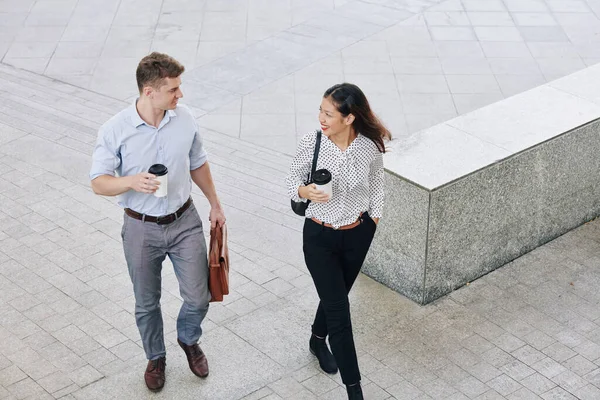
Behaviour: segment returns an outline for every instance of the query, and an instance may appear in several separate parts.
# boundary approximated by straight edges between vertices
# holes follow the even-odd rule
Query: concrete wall
[[[600,67],[592,67],[578,73],[465,115],[414,135],[409,140],[392,144],[390,152],[386,154],[386,204],[384,216],[363,270],[366,274],[421,304],[428,303],[530,251],[542,244],[600,215]]]

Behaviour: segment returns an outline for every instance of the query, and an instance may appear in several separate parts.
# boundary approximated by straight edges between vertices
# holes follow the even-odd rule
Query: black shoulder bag
[[[315,146],[312,163],[310,175],[309,174],[308,179],[305,183],[306,186],[312,183],[312,178],[315,172],[320,146],[322,132],[319,130],[317,134]],[[296,214],[300,216],[304,216],[307,208],[310,202],[310,199],[305,202],[300,201],[298,202],[291,200],[291,208]]]

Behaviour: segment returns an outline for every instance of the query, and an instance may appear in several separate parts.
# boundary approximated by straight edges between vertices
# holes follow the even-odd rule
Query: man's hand
[[[209,220],[211,223],[211,229],[215,228],[217,223],[221,226],[222,226],[226,223],[226,219],[222,208],[220,207],[214,207],[210,209]]]
[[[160,185],[160,181],[155,180],[156,176],[150,173],[145,172],[136,175],[130,176],[130,183],[129,185],[132,190],[143,193],[152,194],[158,189],[158,185]]]
[[[299,186],[298,193],[300,197],[310,200],[316,203],[324,203],[328,201],[329,197],[324,191],[318,190],[315,184],[311,184],[307,186]]]

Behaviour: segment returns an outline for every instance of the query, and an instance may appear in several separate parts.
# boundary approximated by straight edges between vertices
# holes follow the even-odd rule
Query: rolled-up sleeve
[[[370,166],[369,181],[370,209],[370,216],[376,218],[381,218],[384,204],[384,174],[383,153],[377,152],[373,161],[372,161]]]
[[[194,170],[200,167],[207,162],[207,154],[204,148],[202,139],[200,135],[198,126],[194,120],[195,133],[191,148],[189,153],[190,163],[190,170]]]
[[[305,202],[308,200],[298,196],[298,188],[303,185],[308,180],[308,176],[310,172],[316,137],[316,133],[312,132],[303,136],[299,144],[294,158],[291,165],[289,174],[286,178],[286,185],[288,189],[288,195],[292,200]]]
[[[91,181],[101,175],[106,175],[115,176],[115,172],[120,165],[121,161],[117,149],[111,130],[103,126],[99,129],[96,146],[95,146],[92,157],[92,164],[89,176]]]

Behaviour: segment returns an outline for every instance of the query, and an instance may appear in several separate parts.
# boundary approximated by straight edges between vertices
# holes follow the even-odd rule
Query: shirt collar
[[[350,149],[351,151],[351,147],[358,146],[360,146],[362,142],[366,137],[362,134],[359,131],[356,138],[352,141],[348,147],[344,152],[346,152]],[[322,138],[326,138],[330,143],[330,144],[334,146],[339,150],[339,149],[331,139],[325,135],[323,133]]]
[[[137,128],[141,125],[147,124],[140,116],[137,110],[136,105],[139,97],[134,100],[133,104],[129,108],[129,115],[133,126]],[[171,117],[176,117],[177,115],[176,110],[167,110],[163,119],[163,122],[159,125],[162,126],[167,122],[168,122]]]

